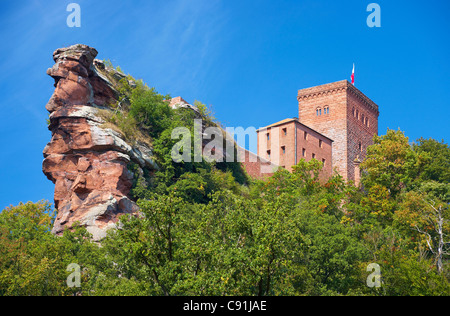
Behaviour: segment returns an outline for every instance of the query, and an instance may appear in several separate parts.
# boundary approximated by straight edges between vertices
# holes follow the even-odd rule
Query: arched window
[[[316,111],[316,116],[319,116],[323,113],[322,112],[321,108],[317,108]]]
[[[329,114],[329,108],[330,107],[326,106],[324,108],[324,114]]]
[[[356,117],[356,113],[355,108],[352,108],[352,113],[353,117]]]

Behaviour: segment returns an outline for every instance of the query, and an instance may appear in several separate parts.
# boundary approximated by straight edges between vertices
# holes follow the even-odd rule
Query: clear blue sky
[[[350,78],[352,63],[356,63],[356,86],[380,106],[379,133],[385,135],[387,128],[403,130],[412,141],[420,137],[449,141],[450,72],[450,2],[446,0],[408,1],[374,0],[185,0],[100,1],[31,0],[27,1],[0,1],[0,144],[0,210],[9,204],[46,199],[52,202],[54,186],[42,173],[42,151],[52,135],[47,129],[45,105],[53,93],[53,79],[46,75],[46,69],[53,65],[52,54],[55,49],[77,43],[87,44],[99,50],[99,59],[109,59],[128,73],[154,87],[161,93],[181,96],[191,103],[198,100],[212,106],[216,116],[225,126],[260,127],[298,114],[296,96],[298,89]],[[81,28],[68,28],[66,7],[71,1],[81,5]],[[373,1],[381,6],[381,28],[369,28],[366,23],[367,16],[366,7]]]

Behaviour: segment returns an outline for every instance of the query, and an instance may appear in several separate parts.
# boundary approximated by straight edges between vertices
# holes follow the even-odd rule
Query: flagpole
[[[351,76],[352,83],[354,86],[354,78],[355,64],[353,63],[352,75]]]

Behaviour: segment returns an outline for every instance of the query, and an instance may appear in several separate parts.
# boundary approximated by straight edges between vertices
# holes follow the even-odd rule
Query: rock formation
[[[118,96],[111,82],[101,73],[105,66],[100,60],[94,60],[98,52],[93,48],[81,44],[59,49],[53,53],[55,65],[46,72],[55,79],[55,90],[46,107],[50,114],[49,129],[52,133],[52,138],[44,150],[43,172],[55,185],[54,201],[58,214],[52,231],[60,235],[66,227],[70,227],[75,223],[86,227],[96,241],[104,237],[108,228],[115,226],[119,215],[136,212],[138,209],[136,205],[129,197],[133,176],[128,166],[131,161],[148,170],[157,168],[152,158],[152,149],[142,144],[129,145],[118,132],[104,127],[105,121],[97,114],[100,109],[111,110],[108,105],[114,103]]]
[[[115,87],[121,87],[123,78],[127,80],[130,87],[136,87],[136,82],[100,60],[95,59],[97,51],[89,46],[79,44],[57,50],[52,54],[56,65],[46,71],[55,81],[55,90],[45,108],[50,112],[48,129],[52,132],[52,138],[44,150],[43,173],[55,184],[54,203],[58,212],[53,229],[54,233],[60,235],[67,228],[77,225],[84,226],[93,236],[93,240],[99,240],[105,236],[108,229],[116,226],[120,215],[137,213],[139,209],[130,196],[133,180],[132,169],[140,175],[144,175],[144,168],[150,174],[159,167],[153,161],[152,147],[145,140],[127,141],[125,136],[107,117],[113,117],[114,105],[120,108],[124,95],[119,93]],[[251,177],[264,178],[263,165],[272,165],[238,146],[231,137],[236,149],[245,154],[245,159],[242,165]],[[197,119],[203,118],[198,109],[181,98],[177,97],[166,101],[171,109],[185,108],[194,111]],[[211,138],[206,129],[207,123],[203,120],[201,128],[203,147],[208,144]],[[221,161],[228,161],[227,152],[218,149],[215,153],[217,157],[222,156]],[[219,128],[225,136],[225,131]]]

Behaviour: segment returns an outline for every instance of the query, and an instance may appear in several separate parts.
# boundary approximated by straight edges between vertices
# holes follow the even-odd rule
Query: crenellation
[[[260,146],[260,141],[264,141],[263,137],[258,137],[258,155],[266,155],[268,149],[271,153],[271,161],[281,155],[282,159],[275,161],[290,170],[293,165],[297,163],[299,157],[308,160],[313,158],[311,150],[320,153],[321,158],[315,153],[314,158],[327,161],[326,155],[331,163],[325,164],[324,173],[330,176],[334,171],[343,176],[346,180],[359,182],[360,176],[354,172],[359,172],[359,161],[364,159],[367,147],[372,144],[373,136],[378,134],[378,106],[353,85],[346,80],[335,82],[299,90],[297,97],[299,108],[297,123],[304,130],[309,129],[315,132],[314,136],[317,140],[324,137],[331,141],[328,147],[316,149],[308,143],[303,145],[291,139],[285,139],[285,143],[281,144],[275,148],[273,144],[267,144]],[[284,127],[292,123],[288,119],[268,126],[278,125],[278,127]],[[297,146],[297,155],[286,154],[286,148]]]

